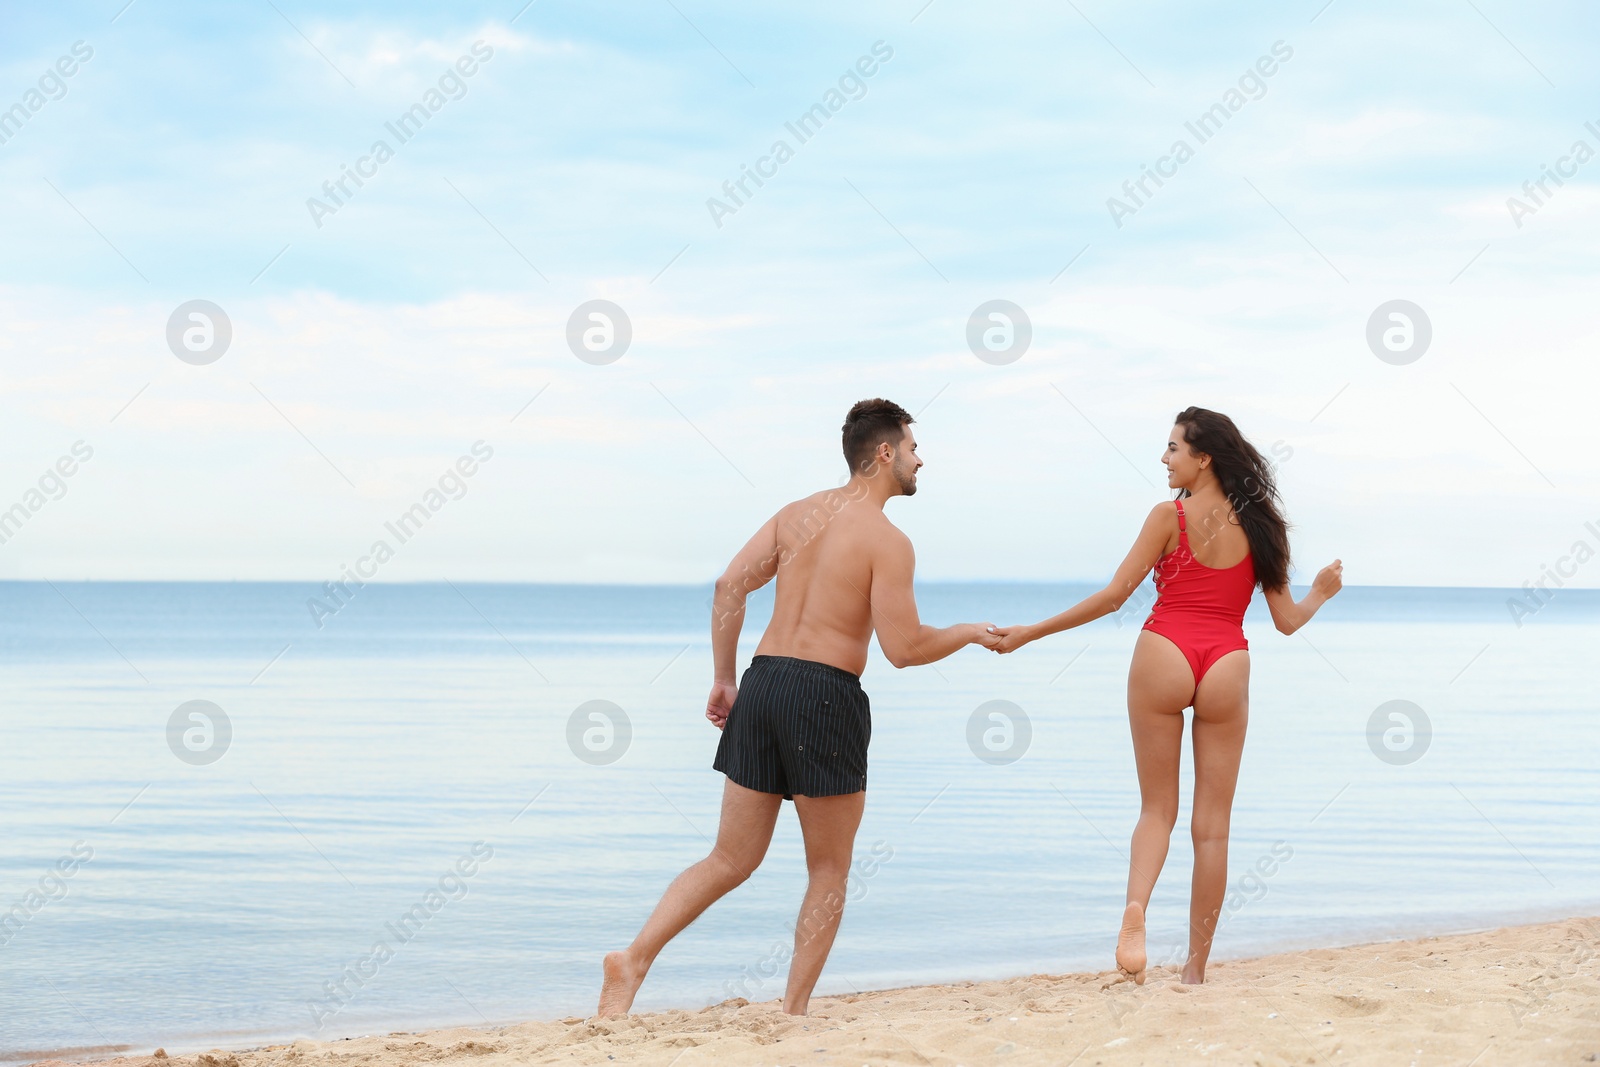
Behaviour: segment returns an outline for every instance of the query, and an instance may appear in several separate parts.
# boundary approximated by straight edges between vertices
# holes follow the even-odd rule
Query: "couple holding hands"
[[[932,663],[971,643],[1002,653],[1115,612],[1154,569],[1159,597],[1136,642],[1126,695],[1142,803],[1131,843],[1126,905],[1116,949],[1118,971],[1141,984],[1145,976],[1144,915],[1176,821],[1184,710],[1192,706],[1195,779],[1192,821],[1194,864],[1185,983],[1201,983],[1226,891],[1229,820],[1247,724],[1249,657],[1241,623],[1254,589],[1260,585],[1278,631],[1293,634],[1342,586],[1339,560],[1321,570],[1303,600],[1290,595],[1288,533],[1270,466],[1226,415],[1191,406],[1178,415],[1161,459],[1178,497],[1153,507],[1127,556],[1107,586],[1049,620],[1004,628],[977,623],[938,628],[920,621],[913,593],[914,554],[910,540],[883,513],[888,498],[915,495],[920,460],[909,412],[885,399],[856,402],[843,425],[843,451],[852,473],[847,484],[786,504],[747,542],[715,585],[712,630],[715,676],[705,715],[722,733],[713,767],[726,775],[717,839],[711,853],[676,877],[629,948],[605,955],[598,1015],[625,1015],[657,953],[711,904],[748,878],[765,856],[783,800],[793,800],[801,825],[809,879],[797,926],[782,1010],[804,1015],[841,920],[856,833],[864,807],[871,710],[859,681],[872,635],[895,668]],[[737,646],[749,593],[777,577],[773,614],[747,670],[735,685]]]

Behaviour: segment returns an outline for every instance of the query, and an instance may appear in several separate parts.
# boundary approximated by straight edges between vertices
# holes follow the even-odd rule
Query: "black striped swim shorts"
[[[871,725],[869,701],[856,675],[831,665],[785,656],[755,655],[744,674],[724,728],[713,766],[736,784],[759,792],[810,797],[843,795],[865,790]]]

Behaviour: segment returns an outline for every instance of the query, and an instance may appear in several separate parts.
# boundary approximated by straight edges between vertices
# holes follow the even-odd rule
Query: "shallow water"
[[[305,603],[318,589],[282,583],[1,583],[0,671],[6,731],[0,785],[0,1058],[30,1059],[54,1049],[111,1046],[190,1048],[588,1013],[596,999],[599,953],[627,943],[670,878],[704,853],[715,830],[722,778],[709,768],[718,734],[701,716],[710,677],[707,588],[374,584],[316,628]],[[1600,912],[1600,704],[1588,669],[1600,630],[1600,593],[1567,590],[1519,627],[1505,605],[1511,590],[1348,588],[1297,636],[1277,635],[1258,596],[1246,625],[1253,652],[1252,717],[1232,826],[1230,910],[1216,958]],[[844,925],[819,992],[1109,966],[1137,800],[1122,689],[1143,609],[999,657],[973,648],[933,666],[894,671],[875,653],[864,678],[874,716],[869,798]],[[765,865],[663,953],[637,1004],[643,1009],[778,997],[804,877],[797,823],[787,808]],[[1090,590],[1061,585],[924,584],[917,596],[928,621],[1027,621],[1056,612]],[[1149,917],[1153,961],[1181,950],[1187,926],[1187,801]],[[1032,735],[1014,763],[993,763],[1006,724],[982,718],[975,752],[968,728],[978,706],[997,699],[1021,707]],[[213,701],[232,727],[221,759],[193,762],[219,750],[219,732],[168,742],[168,720],[188,700]],[[1369,719],[1389,700],[1414,702],[1432,726],[1412,734],[1369,743]],[[579,759],[607,739],[599,719],[568,726],[578,706],[598,699],[622,708],[632,735],[612,726],[608,764]],[[746,663],[771,600],[754,602],[741,651]]]

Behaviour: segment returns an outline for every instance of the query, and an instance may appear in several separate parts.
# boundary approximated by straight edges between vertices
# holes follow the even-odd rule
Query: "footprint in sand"
[[[1385,1005],[1382,1001],[1353,994],[1334,994],[1326,1005],[1335,1016],[1358,1017],[1369,1016],[1380,1012]]]

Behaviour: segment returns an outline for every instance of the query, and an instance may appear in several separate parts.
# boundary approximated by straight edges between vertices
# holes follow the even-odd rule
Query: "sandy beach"
[[[186,1055],[133,1056],[95,1062],[122,1067],[398,1067],[419,1062],[497,1067],[514,1064],[634,1064],[675,1067],[831,1064],[1008,1065],[1097,1065],[1194,1063],[1430,1065],[1583,1064],[1600,1062],[1600,916],[1481,932],[1288,953],[1211,965],[1204,987],[1179,987],[1174,971],[1152,968],[1143,987],[1115,981],[1116,973],[1026,976],[1002,981],[926,986],[814,999],[812,1016],[785,1017],[774,1002],[750,1003],[737,999],[700,1010],[659,1012],[614,1020],[579,1019],[433,1031]]]

